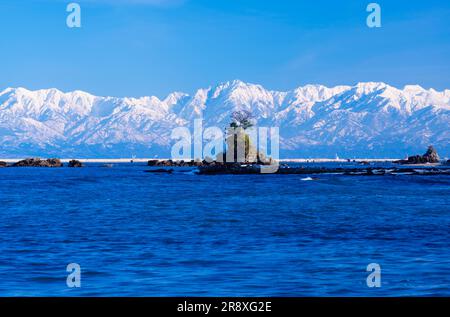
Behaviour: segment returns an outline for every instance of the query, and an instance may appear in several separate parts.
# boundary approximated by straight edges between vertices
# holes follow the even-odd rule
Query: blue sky
[[[318,83],[328,85],[353,84],[359,81],[383,81],[398,87],[408,84],[416,84],[441,90],[450,87],[450,1],[418,0],[375,1],[382,7],[382,28],[370,28],[366,27],[366,5],[373,1],[341,0],[288,1],[250,0],[84,0],[75,1],[53,0],[1,0],[0,5],[1,61],[0,88],[22,86],[31,89],[55,87],[65,91],[79,89],[100,95],[127,96],[155,95],[161,97],[175,90],[191,93],[198,88],[233,79],[262,84],[269,89],[286,90],[309,83]],[[80,3],[82,11],[82,29],[71,29],[66,26],[66,5],[71,2]]]

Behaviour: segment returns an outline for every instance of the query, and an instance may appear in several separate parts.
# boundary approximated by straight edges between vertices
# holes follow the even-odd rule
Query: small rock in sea
[[[440,159],[438,154],[437,153],[437,152],[433,146],[429,146],[425,154],[424,155],[420,155],[410,156],[405,160],[396,161],[397,163],[404,164],[418,164],[435,163],[439,163]]]
[[[69,160],[68,167],[74,167],[78,168],[83,167],[83,165],[80,161],[76,160],[71,160],[70,162]]]
[[[422,156],[428,161],[426,162],[433,163],[439,163],[440,159],[438,154],[434,147],[433,146],[429,146],[426,153]]]
[[[155,159],[153,160],[149,160],[147,165],[150,166],[157,166],[159,162],[160,161]]]
[[[9,166],[8,165],[6,162],[0,161],[0,168],[5,167]]]
[[[164,161],[162,162],[162,166],[173,166],[175,165],[173,161],[170,159],[166,161]]]
[[[39,158],[28,158],[13,164],[12,166],[15,167],[62,167],[63,165],[59,159],[54,158],[43,160]]]
[[[157,169],[153,170],[148,170],[144,172],[151,173],[166,173],[170,174],[173,173],[174,170],[172,169]]]

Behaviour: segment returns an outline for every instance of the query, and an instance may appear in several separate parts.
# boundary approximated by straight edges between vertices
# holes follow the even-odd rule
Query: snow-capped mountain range
[[[55,89],[31,91],[24,88],[8,88],[0,92],[0,157],[49,156],[87,158],[103,157],[108,158],[169,156],[171,146],[175,141],[170,139],[172,129],[181,126],[192,127],[194,118],[204,118],[204,127],[213,126],[225,127],[229,124],[231,112],[241,109],[252,111],[258,126],[279,127],[281,139],[281,158],[333,157],[337,154],[342,158],[365,157],[403,157],[407,154],[422,154],[428,145],[433,144],[442,156],[450,156],[450,90],[438,91],[417,86],[406,86],[400,89],[378,82],[359,83],[354,86],[338,86],[330,88],[320,85],[308,85],[286,92],[272,91],[257,85],[236,80],[199,90],[192,95],[176,92],[162,100],[155,97],[129,98],[100,97],[81,91],[65,93]]]

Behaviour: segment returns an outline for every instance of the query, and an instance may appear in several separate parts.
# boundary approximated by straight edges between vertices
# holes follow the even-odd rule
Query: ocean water
[[[93,164],[81,169],[0,168],[0,296],[410,296],[450,296],[450,176],[363,176],[321,175],[312,180],[303,175],[230,175],[208,176],[195,175],[189,168],[170,174],[148,174],[143,164],[117,164],[110,169]],[[69,288],[66,284],[66,265],[77,262],[81,267],[81,288]],[[381,288],[369,288],[366,283],[368,263],[377,263],[381,268]]]

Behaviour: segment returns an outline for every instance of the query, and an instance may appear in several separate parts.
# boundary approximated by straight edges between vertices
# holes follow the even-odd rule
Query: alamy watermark
[[[373,27],[380,28],[381,26],[381,6],[377,3],[371,3],[367,5],[366,11],[370,13],[367,17],[366,22],[367,26],[370,28],[375,28]]]
[[[81,28],[81,7],[78,3],[74,2],[67,5],[66,10],[69,14],[66,19],[66,23],[67,27],[72,28]],[[374,2],[367,5],[366,10],[369,14],[366,19],[366,25],[370,28],[381,28],[381,6],[377,3]]]
[[[378,288],[381,287],[381,268],[379,264],[375,263],[370,263],[369,265],[368,263],[366,270],[367,272],[371,272],[368,276],[366,280],[366,283],[369,288],[374,288],[374,287]]]
[[[66,279],[66,283],[67,287],[72,288],[77,288],[81,287],[81,268],[79,264],[75,263],[71,263],[67,265],[66,270],[69,273]]]
[[[81,28],[81,8],[79,4],[77,3],[71,3],[67,5],[66,10],[69,14],[66,19],[66,23],[67,27],[72,28]]]

